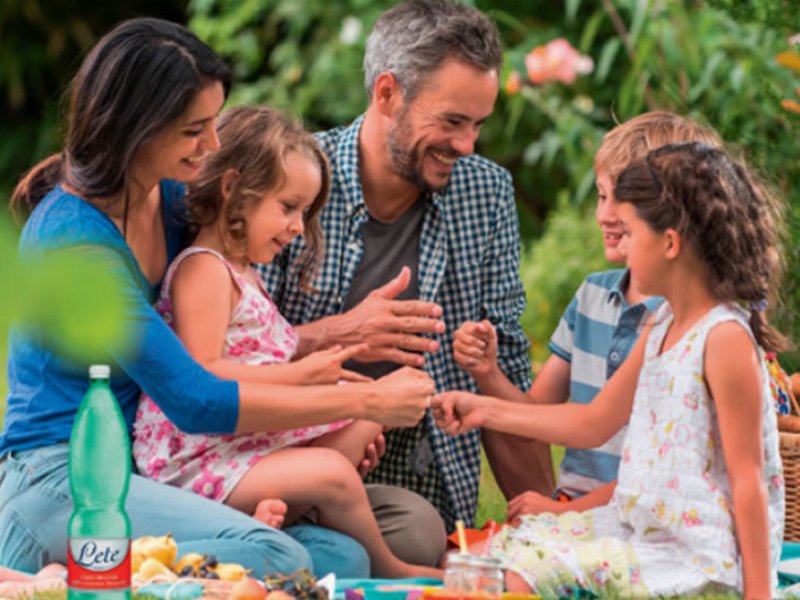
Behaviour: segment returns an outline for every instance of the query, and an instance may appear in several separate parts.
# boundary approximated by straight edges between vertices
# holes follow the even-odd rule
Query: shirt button
[[[610,357],[612,361],[618,361],[619,359],[619,353],[615,351],[610,354]]]

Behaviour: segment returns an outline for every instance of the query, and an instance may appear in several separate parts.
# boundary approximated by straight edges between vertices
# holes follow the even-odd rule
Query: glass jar
[[[503,573],[498,560],[494,558],[466,553],[456,553],[448,555],[444,577],[444,589],[464,596],[480,596],[490,598],[501,598],[503,590]]]

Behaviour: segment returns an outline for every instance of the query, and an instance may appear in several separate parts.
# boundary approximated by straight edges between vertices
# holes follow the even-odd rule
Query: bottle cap
[[[110,366],[106,365],[98,364],[100,365],[91,365],[89,368],[89,375],[90,379],[110,379]]]

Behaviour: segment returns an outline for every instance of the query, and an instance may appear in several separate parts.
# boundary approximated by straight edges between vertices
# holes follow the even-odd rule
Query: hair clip
[[[759,312],[765,312],[768,306],[768,302],[766,298],[763,298],[757,301],[753,301],[749,302],[749,306],[751,310]]]

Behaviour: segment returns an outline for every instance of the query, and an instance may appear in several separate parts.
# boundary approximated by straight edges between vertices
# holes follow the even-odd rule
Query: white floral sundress
[[[749,331],[748,313],[736,305],[720,304],[706,314],[670,349],[660,354],[663,339],[673,319],[670,307],[664,304],[654,316],[654,326],[649,336],[621,460],[616,490],[609,505],[586,511],[523,517],[520,527],[505,529],[491,540],[490,549],[506,568],[520,574],[535,591],[546,598],[572,595],[578,588],[625,597],[689,594],[713,589],[742,591],[743,583],[733,519],[731,493],[721,445],[716,409],[703,377],[703,355],[709,330],[725,321],[736,321]],[[773,593],[777,586],[777,566],[783,533],[784,493],[775,413],[766,367],[762,356],[762,424],[765,459],[764,478],[768,493],[768,513]]]
[[[217,501],[224,501],[247,471],[263,457],[279,449],[307,442],[349,424],[350,420],[289,430],[236,435],[208,435],[183,433],[174,426],[150,397],[142,393],[134,425],[133,455],[140,474],[161,482],[183,488]],[[240,292],[240,300],[233,310],[224,344],[223,357],[229,360],[252,365],[288,362],[295,353],[298,342],[297,333],[280,313],[264,288],[258,287],[239,274],[223,256],[214,250],[198,247],[191,247],[184,250],[169,267],[155,308],[168,324],[172,324],[173,310],[169,294],[172,277],[183,260],[197,253],[208,253],[220,259],[228,268],[232,279]]]

